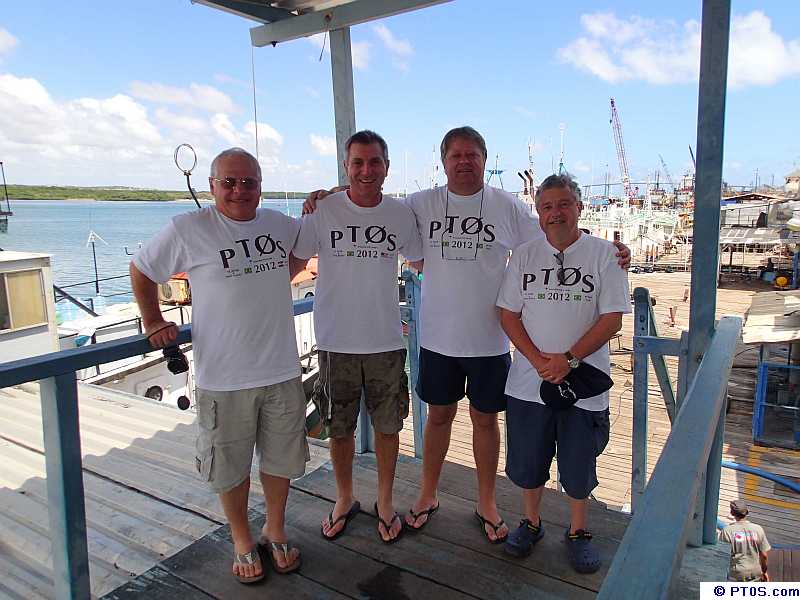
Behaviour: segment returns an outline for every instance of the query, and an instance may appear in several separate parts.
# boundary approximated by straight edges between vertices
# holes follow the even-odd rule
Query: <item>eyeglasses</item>
[[[250,191],[258,188],[261,182],[260,179],[250,177],[238,178],[231,177],[219,178],[213,177],[212,179],[220,184],[223,189],[232,190],[238,185],[241,189]]]
[[[565,285],[565,270],[563,266],[564,260],[564,255],[563,251],[553,255],[555,257],[559,267],[556,272],[557,280],[560,285]]]

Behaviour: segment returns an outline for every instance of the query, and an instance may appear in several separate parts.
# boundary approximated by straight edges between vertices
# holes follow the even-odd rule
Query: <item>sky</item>
[[[181,190],[185,181],[172,160],[176,145],[189,142],[199,154],[193,185],[206,190],[209,161],[222,149],[238,145],[255,153],[255,111],[265,190],[303,191],[335,185],[337,176],[329,49],[325,34],[252,50],[249,30],[258,23],[185,0],[138,0],[131,2],[28,0],[4,3],[0,16],[0,156],[9,183],[22,184],[152,187]],[[486,137],[489,167],[499,164],[504,189],[519,190],[522,183],[516,172],[527,168],[531,146],[537,181],[559,168],[563,125],[564,166],[584,184],[620,179],[611,125],[609,99],[616,99],[631,176],[635,182],[664,176],[660,155],[675,181],[692,169],[688,146],[696,147],[696,132],[701,4],[699,0],[661,2],[564,0],[560,2],[455,0],[444,4],[351,27],[357,127],[377,130],[388,141],[391,163],[385,191],[415,190],[445,181],[435,151],[447,129],[469,123]],[[800,2],[793,0],[753,1],[733,0],[723,177],[731,185],[751,185],[755,180],[782,185],[786,174],[800,166],[800,26]]]

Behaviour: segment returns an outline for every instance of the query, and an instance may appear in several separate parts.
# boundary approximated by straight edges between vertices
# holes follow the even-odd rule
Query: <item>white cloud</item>
[[[250,82],[240,79],[234,77],[224,73],[215,73],[212,78],[218,83],[225,85],[232,84],[240,87],[251,88]]]
[[[368,68],[369,62],[371,55],[371,44],[368,42],[355,42],[351,41],[351,52],[353,68],[363,70]],[[330,41],[325,33],[319,33],[307,38],[313,45],[319,49],[324,49],[325,54],[330,54]]]
[[[331,137],[321,136],[314,134],[310,134],[310,142],[315,151],[322,156],[337,156],[336,140]]]
[[[42,83],[32,78],[22,78],[9,74],[0,74],[0,157],[13,169],[14,181],[22,183],[83,185],[130,185],[140,187],[181,188],[183,183],[173,162],[173,151],[178,144],[188,141],[197,151],[198,165],[194,175],[204,174],[212,157],[223,147],[236,145],[255,151],[255,124],[252,120],[239,127],[227,113],[219,112],[209,116],[199,116],[161,107],[151,113],[148,108],[129,95],[117,94],[107,98],[79,98],[60,101],[53,98]],[[258,129],[260,159],[264,173],[273,174],[282,168],[283,135],[267,123],[259,122]]]
[[[183,88],[152,82],[133,81],[130,85],[130,94],[137,98],[163,104],[171,104],[194,107],[214,113],[230,113],[237,112],[237,107],[231,98],[223,92],[211,86],[191,83],[188,88]]]
[[[389,51],[398,56],[403,57],[408,57],[414,54],[414,50],[411,44],[408,40],[396,38],[392,32],[383,24],[377,24],[373,29]]]
[[[262,122],[258,122],[258,137],[260,145],[265,144],[271,147],[277,147],[282,146],[284,139],[282,135],[268,123]],[[244,131],[250,136],[255,137],[256,129],[256,125],[255,121],[248,121],[244,127]]]
[[[370,57],[371,59],[371,44],[368,42],[351,42],[351,50],[353,65],[354,68],[364,70],[368,68]]]
[[[672,21],[658,21],[637,16],[621,19],[609,11],[581,15],[581,23],[585,33],[557,52],[561,60],[611,83],[629,80],[640,80],[659,85],[695,82],[699,74],[700,24],[692,19],[680,25]],[[770,19],[761,11],[754,11],[749,14],[732,18],[728,79],[730,86],[771,85],[783,79],[800,75],[800,39],[786,41],[773,30]]]
[[[4,54],[8,52],[14,48],[18,43],[18,39],[5,29],[0,27],[0,55]]]

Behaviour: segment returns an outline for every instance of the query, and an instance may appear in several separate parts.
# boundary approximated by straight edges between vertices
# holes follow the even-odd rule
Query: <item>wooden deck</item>
[[[621,339],[611,342],[612,377],[615,382],[610,399],[611,433],[609,445],[598,460],[599,485],[592,495],[612,509],[629,510],[632,426],[632,315],[625,315]],[[723,459],[760,468],[788,478],[797,478],[800,473],[800,452],[754,446],[752,442],[751,425],[757,349],[738,348],[730,379],[729,395],[733,402],[727,419]],[[744,498],[750,503],[751,519],[764,527],[770,541],[777,543],[800,544],[800,496],[756,476],[723,469],[720,496],[720,518],[730,521],[728,506],[731,499]],[[682,300],[689,289],[690,273],[630,274],[630,287],[646,287],[656,299],[655,312],[660,336],[679,338],[689,322],[689,301]],[[654,372],[651,367],[648,406],[648,474],[652,472],[670,431],[670,424]],[[454,426],[448,461],[474,468],[471,439],[472,432],[467,403],[461,402]],[[717,289],[717,315],[745,315],[753,292],[771,289],[761,281]],[[414,456],[412,421],[409,417],[401,437],[401,453]],[[667,363],[674,383],[677,378],[677,358],[668,358]],[[504,477],[505,461],[503,439],[498,473]],[[675,309],[675,325],[671,327],[670,308]],[[555,487],[555,467],[548,487]],[[501,435],[504,439],[504,423],[501,414]]]
[[[375,496],[377,473],[372,455],[356,457],[354,469],[355,490],[362,503],[362,513],[348,525],[347,533],[333,542],[322,539],[318,525],[332,508],[335,496],[333,475],[328,463],[292,484],[288,506],[288,533],[304,554],[300,572],[283,577],[270,570],[264,583],[249,588],[239,584],[229,575],[232,545],[228,528],[224,526],[105,597],[118,600],[134,597],[171,598],[178,594],[199,598],[224,597],[255,598],[376,598],[397,600],[417,598],[467,599],[590,598],[598,591],[629,519],[594,502],[589,510],[595,538],[605,564],[600,572],[589,576],[576,574],[567,564],[563,536],[568,520],[568,506],[561,494],[549,491],[543,501],[543,522],[546,534],[528,559],[515,559],[505,555],[501,547],[485,542],[473,516],[476,501],[473,469],[446,462],[441,482],[441,509],[422,533],[406,533],[398,543],[388,546],[379,541],[372,506]],[[690,550],[679,588],[681,597],[696,598],[699,593],[698,581],[724,577],[728,554],[718,547]],[[418,492],[419,461],[401,456],[395,484],[395,499],[397,507],[409,506]],[[498,504],[511,525],[521,518],[521,496],[505,478],[498,485]],[[253,531],[263,524],[263,514],[251,510]]]
[[[800,582],[800,546],[793,548],[775,548],[768,553],[768,571],[772,582]]]

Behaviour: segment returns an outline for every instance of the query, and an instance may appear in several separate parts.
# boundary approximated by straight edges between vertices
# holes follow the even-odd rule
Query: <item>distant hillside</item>
[[[8,195],[12,199],[51,200],[78,199],[89,199],[107,201],[167,201],[183,199],[190,199],[189,191],[160,190],[122,187],[92,187],[48,186],[8,185]],[[304,199],[308,194],[304,192],[291,192],[263,191],[262,195],[266,198],[291,199]],[[208,191],[196,192],[199,199],[211,200],[211,196]]]

